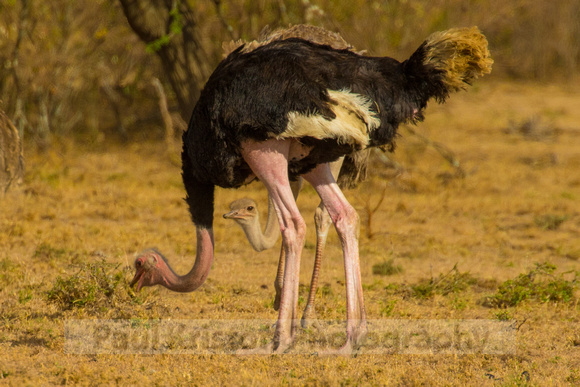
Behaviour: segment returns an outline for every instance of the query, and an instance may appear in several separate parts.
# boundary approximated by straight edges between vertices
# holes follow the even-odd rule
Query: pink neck
[[[191,292],[195,290],[203,284],[209,274],[213,260],[214,250],[214,244],[213,231],[210,227],[209,229],[196,227],[197,241],[197,251],[195,263],[190,272],[182,276],[177,275],[171,268],[168,272],[165,277],[166,282],[164,286],[171,290],[178,292]]]

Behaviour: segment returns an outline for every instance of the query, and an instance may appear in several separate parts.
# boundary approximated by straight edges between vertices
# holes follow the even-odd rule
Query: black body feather
[[[429,96],[409,94],[403,67],[394,59],[361,56],[347,50],[337,50],[298,39],[288,39],[260,47],[248,53],[233,52],[218,66],[208,81],[195,108],[187,131],[184,135],[184,148],[193,162],[191,173],[200,180],[223,187],[239,187],[251,172],[241,158],[239,151],[241,141],[248,139],[263,141],[281,134],[288,126],[288,113],[319,114],[330,120],[335,118],[327,90],[347,90],[369,97],[375,104],[375,112],[381,122],[381,126],[370,133],[371,146],[393,145],[398,124],[413,119],[413,110],[424,108]],[[355,150],[347,144],[339,145],[331,139],[321,140],[305,137],[300,142],[316,146],[307,158],[290,165],[291,174],[304,173],[319,163],[332,161]]]

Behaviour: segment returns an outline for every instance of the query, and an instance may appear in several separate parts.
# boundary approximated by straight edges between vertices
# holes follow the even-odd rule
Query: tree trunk
[[[4,112],[0,109],[0,196],[4,195],[10,187],[16,184],[21,184],[24,171],[24,167],[22,151],[22,146],[18,131]]]
[[[186,1],[182,0],[119,0],[129,24],[142,41],[146,43],[149,49],[155,52],[160,59],[168,80],[174,92],[182,117],[187,121],[191,114],[193,107],[202,87],[210,73],[208,56],[202,47],[196,20],[193,11]]]

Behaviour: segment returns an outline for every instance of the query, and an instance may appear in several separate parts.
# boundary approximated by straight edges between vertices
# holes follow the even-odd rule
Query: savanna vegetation
[[[580,174],[580,97],[578,93],[580,62],[580,1],[538,2],[482,0],[394,1],[184,1],[124,0],[68,1],[10,0],[0,2],[0,107],[12,121],[22,140],[25,171],[21,184],[14,182],[0,201],[0,382],[8,384],[184,384],[555,385],[580,384]],[[139,327],[154,321],[189,319],[239,320],[276,318],[273,301],[278,249],[255,253],[236,224],[220,218],[232,200],[248,195],[266,209],[266,192],[259,182],[236,191],[218,190],[215,217],[216,257],[209,279],[199,291],[189,294],[172,293],[162,288],[147,288],[136,294],[129,286],[135,253],[154,245],[164,252],[180,274],[190,269],[195,251],[195,235],[183,198],[179,159],[179,137],[205,79],[222,57],[223,41],[256,38],[266,24],[273,28],[307,22],[339,32],[358,49],[403,60],[433,31],[459,26],[478,25],[488,39],[495,62],[492,74],[442,105],[430,104],[423,124],[401,128],[396,153],[374,152],[370,177],[357,189],[345,193],[361,216],[361,263],[367,312],[371,320],[472,319],[510,322],[517,339],[515,354],[407,354],[398,352],[350,357],[320,356],[304,352],[323,336],[318,326],[300,332],[296,351],[280,356],[96,354],[77,355],[66,351],[65,322],[77,319],[123,319]],[[344,276],[339,241],[331,231],[322,268],[316,308],[319,319],[332,320],[345,318]],[[301,270],[301,308],[307,297],[315,245],[313,215],[319,199],[310,187],[305,187],[298,202],[309,228]],[[160,349],[179,349],[183,342],[171,342]],[[234,342],[224,342],[224,350],[236,349]]]

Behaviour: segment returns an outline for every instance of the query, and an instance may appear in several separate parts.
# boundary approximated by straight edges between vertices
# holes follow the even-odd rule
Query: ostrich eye
[[[254,207],[252,206],[248,206],[247,209],[249,211],[253,211],[254,209]]]

